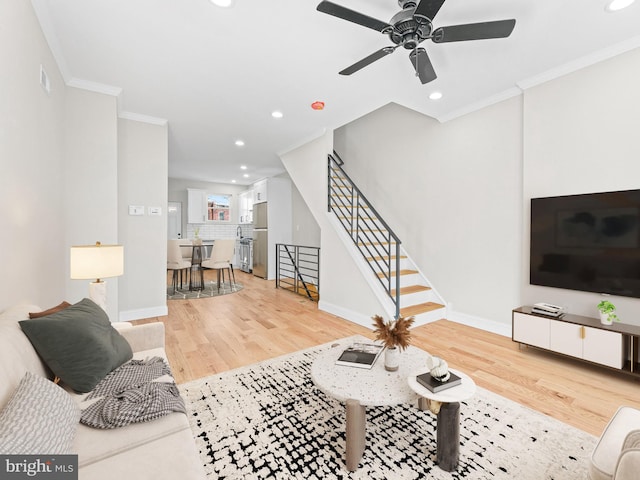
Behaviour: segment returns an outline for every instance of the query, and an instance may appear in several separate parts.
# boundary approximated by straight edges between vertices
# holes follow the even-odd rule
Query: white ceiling
[[[232,8],[222,9],[205,0],[31,0],[67,84],[119,94],[120,114],[128,118],[167,119],[169,130],[169,177],[244,184],[284,171],[278,155],[393,101],[443,121],[520,93],[521,89],[640,46],[640,1],[617,13],[605,12],[605,0],[447,0],[433,21],[434,27],[515,18],[517,23],[510,38],[439,44],[423,42],[439,78],[423,86],[416,77],[404,48],[347,77],[337,72],[390,43],[388,37],[367,28],[315,11],[320,0],[236,0]],[[395,0],[333,0],[338,4],[387,22],[400,8]],[[313,111],[309,105],[319,99],[327,104],[323,111]],[[435,90],[443,92],[442,100],[429,100],[428,95]],[[271,117],[272,110],[282,110],[284,118],[277,120]],[[239,137],[247,143],[242,149],[233,144]]]

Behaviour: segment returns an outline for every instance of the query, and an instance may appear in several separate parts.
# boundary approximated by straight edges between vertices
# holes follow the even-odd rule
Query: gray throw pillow
[[[0,412],[0,453],[5,454],[31,455],[58,454],[69,454],[79,422],[81,413],[79,408],[68,393],[61,388],[45,378],[27,372],[21,381],[7,404]]]
[[[85,299],[61,311],[38,319],[24,320],[19,322],[21,327],[44,362],[54,374],[75,391],[81,393],[89,392],[111,371],[132,358],[132,351],[130,345],[112,326],[104,310],[89,299]]]

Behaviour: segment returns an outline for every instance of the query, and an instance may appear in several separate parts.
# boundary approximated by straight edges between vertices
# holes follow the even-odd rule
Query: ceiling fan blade
[[[425,84],[434,80],[438,77],[437,76],[425,49],[421,47],[412,50],[409,57],[422,84]]]
[[[441,27],[435,30],[432,35],[432,40],[436,43],[476,40],[508,37],[513,31],[516,21],[515,19],[487,22]]]
[[[385,29],[392,27],[387,23],[360,13],[325,0],[319,3],[316,10],[363,26],[381,32]]]
[[[417,18],[418,23],[426,23],[426,21],[432,21],[444,3],[445,0],[421,0],[416,9],[414,13],[414,18]]]
[[[516,24],[515,19],[509,20],[500,20],[493,22],[469,23],[465,25],[452,25],[448,27],[441,27],[434,30],[431,38],[435,43],[456,42],[462,42],[468,40],[485,40],[491,38],[504,38],[509,36]]]
[[[374,62],[394,52],[397,46],[393,46],[391,47],[385,47],[379,50],[359,61],[339,72],[340,75],[350,75],[356,72]]]

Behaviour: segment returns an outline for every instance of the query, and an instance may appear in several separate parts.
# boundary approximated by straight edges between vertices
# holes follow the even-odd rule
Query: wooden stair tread
[[[427,302],[425,303],[408,306],[400,309],[400,315],[405,318],[416,315],[433,311],[444,307],[445,306],[434,302]]]
[[[423,285],[412,285],[408,286],[402,287],[400,289],[400,295],[404,295],[422,292],[431,290],[431,288],[427,286]],[[393,289],[391,291],[391,296],[395,298],[396,291],[397,290]]]
[[[403,269],[401,270],[400,271],[400,275],[408,275],[416,274],[420,273],[416,270]],[[384,272],[380,272],[377,274],[379,278],[382,278],[386,276]],[[396,271],[392,271],[391,274],[392,277],[396,275]]]

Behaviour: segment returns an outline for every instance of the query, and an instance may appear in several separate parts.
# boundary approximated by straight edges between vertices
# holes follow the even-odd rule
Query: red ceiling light
[[[311,104],[311,108],[315,110],[323,110],[325,106],[325,103],[321,101],[316,101]]]

